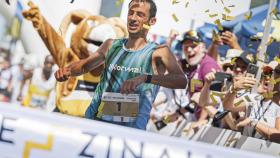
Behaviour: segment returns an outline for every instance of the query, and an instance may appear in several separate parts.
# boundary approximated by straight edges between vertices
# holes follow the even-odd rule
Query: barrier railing
[[[142,158],[193,158],[197,157],[204,158],[219,158],[223,157],[232,158],[246,158],[250,157],[259,158],[268,158],[272,156],[259,154],[228,148],[190,141],[183,139],[163,136],[156,134],[138,130],[100,122],[80,118],[76,118],[60,114],[48,113],[36,110],[32,110],[20,107],[14,107],[8,104],[0,103],[0,158],[88,158],[111,158],[135,157]]]

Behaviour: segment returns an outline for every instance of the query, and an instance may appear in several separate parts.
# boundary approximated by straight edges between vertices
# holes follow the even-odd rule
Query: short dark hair
[[[150,4],[150,8],[149,12],[150,14],[149,18],[151,18],[156,17],[157,9],[157,7],[154,1],[152,0],[139,0],[137,1],[146,2]],[[129,4],[130,7],[130,4],[134,1],[136,0],[131,0]]]

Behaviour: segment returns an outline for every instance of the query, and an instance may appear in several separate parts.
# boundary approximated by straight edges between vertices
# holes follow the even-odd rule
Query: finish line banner
[[[189,141],[182,139],[163,136],[134,129],[85,119],[71,117],[59,114],[48,113],[36,110],[32,110],[20,107],[14,107],[9,104],[0,103],[0,158],[198,158],[220,158],[224,157],[229,158],[246,158],[250,157],[259,158],[268,158],[272,156],[263,155],[227,148]]]

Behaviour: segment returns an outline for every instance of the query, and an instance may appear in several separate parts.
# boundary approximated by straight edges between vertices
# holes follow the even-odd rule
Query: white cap
[[[242,50],[234,49],[229,49],[226,54],[226,58],[225,56],[224,60],[221,61],[221,65],[228,64],[226,63],[231,63],[232,59],[241,55],[243,51]]]
[[[243,50],[234,49],[230,49],[227,51],[226,58],[226,59],[230,59],[231,61],[232,58],[239,57],[243,52]]]

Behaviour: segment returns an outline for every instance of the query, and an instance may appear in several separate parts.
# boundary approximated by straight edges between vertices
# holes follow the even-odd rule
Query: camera
[[[233,76],[230,74],[221,72],[217,72],[215,75],[215,80],[211,83],[210,88],[210,90],[215,91],[221,92],[224,85],[225,86],[229,87],[229,85],[232,81],[233,80]],[[226,84],[226,85],[223,84],[227,83]]]

